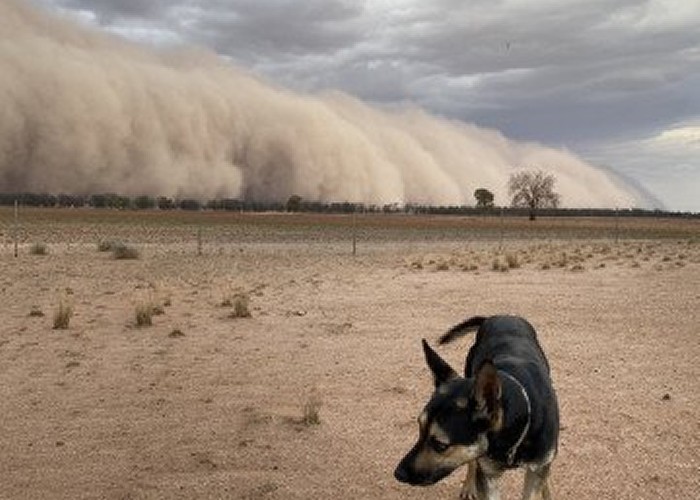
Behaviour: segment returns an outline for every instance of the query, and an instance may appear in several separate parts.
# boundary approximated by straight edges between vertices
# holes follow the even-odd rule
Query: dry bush
[[[73,314],[73,307],[69,304],[62,300],[59,303],[58,307],[54,313],[53,322],[53,329],[67,329]]]
[[[173,338],[180,338],[185,336],[184,332],[180,329],[178,328],[174,328],[168,335],[168,337]]]
[[[30,248],[29,253],[32,255],[47,255],[48,253],[48,248],[46,244],[37,242],[33,244]]]
[[[496,256],[492,262],[491,270],[495,271],[500,272],[506,272],[510,269],[509,268],[508,264],[502,260],[500,256]]]
[[[135,248],[122,243],[116,243],[112,246],[111,251],[114,259],[121,260],[128,260],[139,259],[140,255],[139,251]]]
[[[135,311],[135,315],[136,325],[140,327],[152,326],[152,317],[154,314],[154,308],[152,303],[149,302],[145,303],[137,304]]]
[[[34,305],[33,307],[32,305],[29,315],[31,317],[44,317],[45,315],[44,313],[39,306]]]
[[[234,295],[231,299],[231,307],[233,307],[233,311],[229,315],[230,318],[246,318],[251,317],[249,306],[249,298],[248,294],[243,293],[239,293]]]
[[[508,267],[508,268],[513,269],[519,268],[521,264],[517,255],[518,254],[508,253],[505,256],[506,263]]]
[[[314,388],[311,392],[307,399],[302,406],[302,416],[301,423],[307,426],[320,425],[321,421],[320,416],[320,409],[322,405],[322,401],[318,393]]]
[[[97,250],[100,252],[108,252],[113,250],[119,243],[116,242],[111,240],[102,240],[98,242],[97,246]]]
[[[438,271],[445,271],[449,270],[449,263],[446,261],[441,261],[437,263],[435,268],[437,272]]]

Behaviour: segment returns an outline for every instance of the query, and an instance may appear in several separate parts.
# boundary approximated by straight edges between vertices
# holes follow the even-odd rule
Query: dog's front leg
[[[500,471],[494,472],[487,474],[477,461],[469,462],[469,467],[467,475],[460,494],[460,500],[500,500],[500,495],[498,485],[498,481],[500,477]]]
[[[533,499],[535,495],[539,494],[545,500],[551,500],[551,494],[549,490],[548,480],[550,468],[550,464],[538,467],[527,467],[524,483],[523,496],[522,495],[523,500],[529,500]]]
[[[459,500],[479,500],[476,484],[476,475],[477,465],[475,461],[473,461],[468,463],[468,470],[460,493]]]

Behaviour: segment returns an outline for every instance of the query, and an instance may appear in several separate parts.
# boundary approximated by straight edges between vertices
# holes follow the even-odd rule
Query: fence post
[[[15,198],[14,205],[14,228],[13,232],[14,246],[14,257],[17,258],[18,256],[18,237],[19,233],[18,212],[18,202]]]
[[[352,220],[352,255],[356,257],[356,234],[357,228],[356,217],[357,205],[354,205],[353,209]]]

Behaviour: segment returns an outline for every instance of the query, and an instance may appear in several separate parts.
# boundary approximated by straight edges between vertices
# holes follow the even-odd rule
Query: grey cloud
[[[283,86],[310,92],[335,88],[380,105],[412,102],[445,116],[495,127],[514,137],[576,146],[649,133],[700,114],[697,85],[700,73],[700,3],[663,0],[584,0],[568,2],[504,2],[480,0],[404,0],[395,2],[334,0],[233,0],[152,2],[92,0],[52,0],[58,5],[93,12],[105,26],[141,40],[152,30],[154,39],[174,32],[184,41],[207,47]]]
[[[534,143],[511,141],[497,131],[439,118],[416,108],[378,109],[338,91],[314,95],[298,93],[268,84],[202,50],[154,52],[48,16],[14,0],[6,0],[0,4],[0,142],[0,185],[9,190],[88,192],[111,191],[134,195],[143,194],[209,198],[217,196],[283,200],[296,193],[309,200],[334,201],[345,200],[379,204],[412,202],[450,205],[472,203],[474,189],[484,186],[492,190],[501,204],[505,202],[508,176],[517,168],[538,165],[557,176],[557,188],[566,206],[636,206],[649,202],[642,194],[568,152]]]

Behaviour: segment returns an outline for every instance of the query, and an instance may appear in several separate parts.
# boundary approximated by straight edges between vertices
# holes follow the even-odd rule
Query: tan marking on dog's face
[[[480,457],[487,451],[488,445],[487,439],[485,435],[480,435],[476,442],[470,445],[450,444],[450,440],[447,434],[437,423],[433,422],[431,426],[421,449],[415,459],[414,466],[416,470],[422,473],[427,473],[440,469],[446,469],[453,470]],[[430,443],[431,438],[450,446],[442,453],[435,450]]]
[[[462,397],[460,398],[455,399],[455,403],[457,407],[463,409],[467,408],[469,402],[467,398]]]
[[[437,422],[433,422],[430,429],[430,436],[436,439],[442,443],[448,444],[450,443],[450,439],[446,432],[442,428]]]

